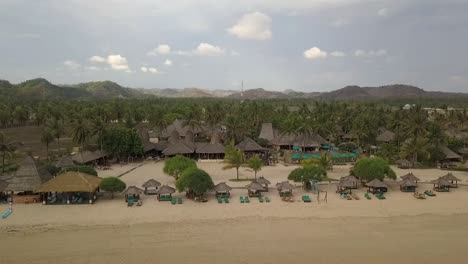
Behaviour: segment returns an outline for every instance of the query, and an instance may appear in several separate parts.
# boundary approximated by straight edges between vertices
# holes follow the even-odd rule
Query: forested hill
[[[277,99],[300,98],[315,98],[325,100],[360,100],[383,99],[410,99],[429,98],[434,99],[441,98],[468,98],[468,94],[462,93],[451,93],[426,91],[420,88],[413,86],[400,84],[377,87],[370,87],[348,86],[341,89],[323,93],[315,92],[298,92],[291,90],[281,91],[270,91],[260,88],[247,90],[243,92],[228,91],[222,90],[211,90],[196,88],[174,89],[136,89],[123,87],[115,82],[107,81],[81,83],[73,85],[56,85],[51,83],[45,79],[40,78],[30,80],[17,84],[13,84],[4,80],[0,80],[0,96],[5,98],[28,99],[101,99],[124,98],[141,98],[154,96],[161,97],[211,97],[239,99]]]

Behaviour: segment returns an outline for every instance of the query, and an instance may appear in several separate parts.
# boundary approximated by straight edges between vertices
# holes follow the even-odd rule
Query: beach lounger
[[[261,196],[258,197],[260,203],[263,203],[264,201],[263,197]]]
[[[127,205],[128,207],[133,206],[134,202],[133,199],[128,199],[127,201]]]
[[[176,198],[172,198],[171,202],[174,206],[177,202]]]
[[[307,195],[303,195],[302,197],[302,201],[305,203],[310,203],[311,201],[310,197]]]
[[[365,198],[369,200],[371,199],[371,195],[370,197],[369,193],[366,192],[364,195]]]
[[[182,204],[183,202],[182,196],[181,198],[180,196],[177,200],[178,205],[179,204]]]
[[[224,200],[225,203],[229,203],[230,202],[228,197],[225,197]]]
[[[374,195],[376,196],[376,197],[381,200],[386,199],[384,195],[380,193],[378,193]]]
[[[270,198],[269,197],[265,197],[265,200],[268,204],[270,202]]]
[[[250,199],[247,195],[245,198],[245,203],[250,203]]]
[[[437,195],[432,191],[430,190],[427,190],[423,193],[426,195],[432,197]]]
[[[360,200],[360,198],[355,194],[351,194],[351,197],[356,200]]]
[[[241,196],[240,196],[239,200],[240,198],[240,203],[244,203],[244,198],[245,197]]]
[[[219,202],[221,204],[223,201],[224,200],[220,197],[217,197],[218,204]]]

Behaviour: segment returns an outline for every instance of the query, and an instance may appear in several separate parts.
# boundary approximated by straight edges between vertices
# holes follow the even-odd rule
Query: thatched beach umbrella
[[[439,178],[430,182],[431,183],[434,185],[434,190],[439,191],[446,192],[450,191],[450,187],[452,187],[452,185],[449,181],[442,177]]]
[[[404,192],[414,192],[417,186],[417,183],[413,180],[409,178],[405,178],[399,183],[400,187],[400,190]]]
[[[417,184],[420,179],[415,176],[412,172],[409,173],[400,177],[403,180],[407,180],[407,179],[416,183]]]
[[[246,187],[248,191],[248,195],[251,196],[259,196],[261,192],[265,190],[263,186],[257,182],[253,181],[248,185]]]
[[[280,196],[283,196],[285,194],[292,194],[293,189],[297,188],[288,181],[284,181],[280,183],[275,184],[280,194]]]
[[[153,179],[149,179],[149,180],[145,182],[142,186],[144,189],[144,193],[147,195],[156,194],[157,190],[161,185],[162,184]],[[150,188],[155,188],[153,189],[147,190]]]
[[[263,186],[266,192],[267,191],[268,193],[269,188],[268,190],[268,185],[272,183],[270,181],[266,179],[262,176],[263,177],[260,177],[257,179],[255,181]]]
[[[156,193],[158,196],[158,200],[161,201],[161,200],[166,201],[170,200],[172,198],[172,194],[175,192],[175,188],[171,187],[167,185],[164,185],[158,189]]]
[[[217,198],[218,196],[223,197],[230,197],[230,191],[233,189],[224,182],[220,182],[222,183],[217,184],[214,188]]]
[[[455,188],[458,187],[458,181],[462,181],[461,180],[454,176],[452,173],[449,173],[441,177],[442,178],[446,180],[447,181],[452,183],[452,186],[450,186]]]
[[[375,179],[367,183],[366,185],[369,189],[369,192],[375,193],[376,191],[385,192],[386,192],[388,187],[387,184],[376,178]]]

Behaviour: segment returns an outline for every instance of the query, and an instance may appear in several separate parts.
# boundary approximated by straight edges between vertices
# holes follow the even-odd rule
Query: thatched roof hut
[[[196,152],[196,153],[205,154],[224,154],[225,152],[225,147],[223,144],[219,143],[207,143],[203,145],[197,147]]]
[[[456,177],[451,173],[449,173],[441,177],[442,178],[452,183],[452,186],[450,187],[456,187],[454,188],[458,187],[458,181],[462,181],[458,178]]]
[[[387,130],[385,130],[377,136],[376,139],[378,142],[387,143],[394,141],[395,137],[395,133],[392,133],[394,132]]]
[[[430,182],[431,183],[434,185],[434,188],[433,188],[435,191],[446,192],[450,191],[450,187],[454,187],[452,186],[454,185],[447,180],[442,177],[439,177],[439,178]]]
[[[397,164],[399,168],[403,168],[404,169],[412,167],[412,163],[406,159],[399,159],[401,160],[397,160],[396,163]]]
[[[386,192],[388,187],[387,184],[376,178],[375,179],[367,183],[366,185],[369,189],[369,192],[375,193],[376,192]]]
[[[133,196],[137,195],[141,195],[144,191],[141,189],[135,186],[129,186],[123,193],[127,196],[131,195]]]
[[[72,158],[73,162],[77,164],[86,164],[95,162],[105,157],[105,155],[99,150],[93,152],[91,151],[86,150],[84,151],[80,151],[80,152],[73,155]]]
[[[179,154],[190,154],[194,153],[195,149],[194,145],[189,145],[185,142],[181,141],[176,142],[178,143],[173,144],[169,144],[169,146],[162,151],[164,155],[169,156],[173,156]]]
[[[62,157],[55,163],[55,167],[59,168],[63,168],[75,166],[75,165],[71,156],[67,155]]]
[[[266,149],[262,147],[256,142],[252,139],[248,137],[245,137],[244,140],[237,144],[236,147],[237,148],[245,152],[254,152],[265,151]]]
[[[414,192],[416,190],[417,184],[415,181],[409,178],[405,178],[399,183],[400,187],[400,190],[404,192]]]
[[[290,192],[297,187],[295,187],[295,186],[290,183],[288,182],[290,181],[284,181],[280,183],[275,184],[277,185],[276,186],[279,192],[289,191]]]
[[[41,185],[36,191],[41,193],[56,192],[60,193],[81,192],[85,192],[90,193],[94,192],[98,189],[102,179],[98,177],[80,172],[66,172],[61,174]]]
[[[19,168],[13,176],[8,182],[8,184],[5,189],[5,191],[22,192],[33,192],[44,182],[50,179],[50,174],[46,173],[41,174],[38,169],[32,157],[28,156],[20,163]]]
[[[215,185],[214,189],[217,197],[229,197],[230,195],[230,191],[233,189],[224,182],[222,182]]]
[[[415,176],[412,172],[409,173],[400,177],[403,180],[407,180],[407,179],[416,183],[416,185],[419,180],[420,182],[420,179]]]
[[[153,179],[149,179],[149,180],[145,182],[142,186],[144,189],[144,193],[147,195],[157,194],[157,192],[158,188],[162,185],[159,182]]]
[[[255,181],[263,186],[266,191],[268,191],[268,185],[272,184],[271,183],[270,181],[266,179],[262,176],[263,177],[260,177],[255,180],[253,181]]]
[[[444,161],[462,161],[462,156],[461,156],[450,149],[446,146],[442,146],[441,148],[440,146],[440,151],[442,151],[443,152],[445,156]]]
[[[247,188],[249,192],[255,193],[260,192],[265,190],[263,186],[257,182],[254,181],[252,182],[245,187]]]

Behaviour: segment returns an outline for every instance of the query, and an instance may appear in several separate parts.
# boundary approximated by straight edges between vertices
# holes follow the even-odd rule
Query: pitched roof
[[[413,181],[417,182],[415,181],[420,181],[419,177],[418,179],[412,172],[410,173],[409,173],[400,177],[403,180],[409,179],[409,180]]]
[[[451,173],[449,173],[441,177],[442,178],[448,181],[462,181],[456,177]]]
[[[408,178],[403,179],[400,183],[399,183],[401,187],[415,187],[417,186],[416,182]]]
[[[167,137],[171,136],[173,131],[175,131],[179,134],[177,135],[181,135],[185,136],[187,133],[187,131],[191,131],[195,134],[203,132],[204,128],[202,127],[198,127],[190,128],[189,126],[185,125],[187,121],[183,120],[176,119],[173,123],[167,126],[166,129],[162,131],[161,136],[163,137]]]
[[[377,141],[382,142],[389,142],[393,141],[395,137],[395,133],[392,133],[394,132],[388,130],[384,130],[383,132],[379,134],[376,138]]]
[[[195,149],[194,146],[190,146],[184,142],[180,141],[174,144],[169,144],[169,146],[163,150],[163,154],[167,155],[165,156],[170,156],[178,154],[189,154],[194,153]]]
[[[262,123],[262,125],[259,137],[260,138],[267,140],[271,142],[275,137],[273,128],[272,123]]]
[[[197,146],[196,153],[207,154],[214,154],[225,153],[225,147],[223,144],[219,143],[205,143],[207,144],[202,144],[204,145]]]
[[[379,188],[387,188],[387,184],[383,182],[376,178],[375,179],[371,181],[366,184],[368,187]]]
[[[284,181],[280,183],[277,183],[276,185],[277,189],[281,191],[282,190],[290,190],[295,189],[295,186],[288,182],[289,181]]]
[[[312,135],[298,134],[296,135],[291,133],[287,133],[281,134],[282,133],[277,133],[277,135],[272,142],[272,144],[280,146],[291,145],[293,145],[301,147],[319,147],[323,145],[329,144],[329,142],[319,135],[318,134]]]
[[[85,150],[87,151],[80,151],[80,152],[73,155],[72,158],[73,162],[77,163],[78,164],[83,164],[98,160],[106,156],[99,150],[93,152],[91,151]]]
[[[445,159],[454,159],[461,160],[462,157],[456,153],[454,152],[446,146],[441,146],[440,149],[444,154],[445,155]]]
[[[257,178],[256,181],[258,183],[264,185],[268,185],[272,183],[270,181],[266,179],[262,176],[262,177]]]
[[[69,171],[59,175],[43,184],[37,189],[37,192],[94,192],[98,188],[100,183],[102,179],[98,177],[80,172],[73,172]]]
[[[71,156],[67,155],[62,157],[55,163],[55,167],[60,168],[71,167],[76,165],[74,164]]]
[[[214,188],[215,191],[218,192],[227,192],[233,189],[224,182],[220,182],[222,183],[218,183]]]
[[[45,180],[41,178],[41,176],[33,159],[29,156],[28,156],[20,163],[19,168],[13,176],[8,182],[8,186],[4,189],[7,191],[14,191],[18,192],[25,191],[33,191],[41,185]]]
[[[162,194],[171,194],[175,192],[175,189],[174,188],[167,185],[164,185],[158,189],[156,193],[161,195]]]
[[[441,186],[452,186],[452,184],[448,181],[442,177],[441,177],[437,179],[430,182],[430,183]]]
[[[149,180],[145,182],[142,186],[144,188],[150,188],[154,187],[156,188],[162,185],[161,184],[161,183],[157,181],[154,179],[149,179]]]
[[[338,181],[337,187],[346,188],[350,188],[355,187],[358,183],[358,182],[357,178],[351,175],[343,177],[342,177],[339,182]]]
[[[412,165],[412,163],[406,159],[399,159],[401,160],[397,160],[396,163],[398,165],[402,166],[406,166],[408,167]]]
[[[129,186],[123,193],[126,195],[139,195],[143,193],[144,191],[141,189],[135,186]]]
[[[266,150],[262,147],[252,139],[248,137],[245,137],[244,140],[237,144],[236,147],[237,148],[243,151],[259,151]]]
[[[248,185],[245,187],[249,190],[253,192],[259,191],[263,191],[265,190],[263,186],[260,184],[254,181],[252,182]]]

